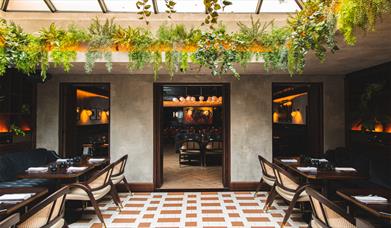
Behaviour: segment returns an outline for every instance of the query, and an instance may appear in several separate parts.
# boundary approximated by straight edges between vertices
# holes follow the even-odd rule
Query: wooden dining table
[[[18,188],[6,188],[0,189],[0,196],[5,195],[3,194],[24,193],[35,193],[31,197],[25,200],[20,201],[16,201],[13,203],[5,203],[1,202],[0,205],[0,211],[2,211],[0,214],[0,220],[4,219],[11,215],[15,213],[23,212],[23,211],[26,207],[31,205],[32,203],[41,199],[48,193],[48,189],[40,187],[22,187]]]
[[[300,157],[285,157],[283,158],[275,158],[274,161],[276,164],[286,169],[299,175],[304,179],[306,183],[311,184],[315,183],[320,185],[321,190],[324,195],[328,195],[328,182],[333,181],[357,180],[362,180],[368,178],[367,176],[363,175],[356,171],[343,171],[329,170],[325,170],[318,168],[316,172],[308,171],[302,171],[297,168],[300,167],[304,167],[308,166],[304,164]],[[284,162],[285,159],[293,159],[298,161],[296,162]]]
[[[49,170],[46,172],[28,172],[26,171],[18,175],[17,174],[17,178],[38,179],[48,179],[52,180],[69,181],[79,182],[80,178],[81,177],[96,168],[109,162],[109,159],[105,158],[104,159],[103,161],[97,162],[92,162],[94,163],[89,162],[89,158],[84,158],[79,162],[71,166],[76,167],[87,167],[83,170],[72,172],[67,172],[67,167],[61,168],[59,166],[55,172]],[[46,166],[49,167],[50,163]]]
[[[387,225],[387,226],[391,227],[391,189],[383,187],[369,187],[367,188],[359,188],[343,189],[337,190],[337,195],[338,195],[348,202],[350,206],[356,208],[354,209],[359,209],[363,212],[365,212],[365,215],[370,215],[374,219],[378,221],[383,225]],[[383,197],[389,201],[386,203],[365,203],[358,200],[353,196],[366,196],[369,195],[375,195]],[[367,217],[369,216],[364,216]]]

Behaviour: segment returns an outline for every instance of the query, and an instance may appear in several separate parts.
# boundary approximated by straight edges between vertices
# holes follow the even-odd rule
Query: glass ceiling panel
[[[292,12],[299,11],[300,9],[295,0],[283,0],[285,1],[277,0],[263,0],[262,6],[261,7],[260,12],[268,12],[272,13],[285,12]]]
[[[205,8],[203,4],[203,0],[177,0],[174,9],[176,12],[199,13],[203,13],[205,12]],[[159,12],[164,13],[167,9],[166,5],[164,0],[157,0],[157,1]]]
[[[136,0],[105,0],[105,3],[107,7],[108,11],[115,12],[137,12],[138,10],[136,6]]]
[[[101,12],[101,9],[99,4],[97,0],[51,0],[53,4],[58,11],[69,11],[96,12]]]
[[[10,0],[8,4],[7,11],[50,11],[49,9],[43,0]]]
[[[220,10],[221,12],[228,13],[255,13],[258,0],[232,0],[232,5],[225,7],[224,11]]]

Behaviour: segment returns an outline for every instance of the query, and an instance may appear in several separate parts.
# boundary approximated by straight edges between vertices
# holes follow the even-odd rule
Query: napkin
[[[355,199],[364,203],[379,203],[379,204],[383,203],[387,203],[389,201],[385,198],[380,196],[373,195],[370,195],[366,196],[353,196]]]
[[[296,163],[299,161],[296,159],[281,159],[282,162],[289,163]]]
[[[48,167],[31,167],[26,170],[26,171],[31,173],[38,172],[36,173],[42,172],[46,172],[48,171]]]
[[[106,159],[102,158],[90,158],[89,161],[91,163],[97,163],[102,162]]]
[[[356,169],[355,169],[351,167],[335,167],[335,170],[338,171],[343,171],[352,172],[356,172]]]
[[[86,169],[88,167],[68,167],[67,170],[67,172],[71,173],[74,172],[80,172]]]
[[[67,159],[57,159],[56,162],[59,163],[67,162],[69,160]]]
[[[298,170],[305,172],[317,172],[317,168],[315,167],[297,167]]]
[[[6,202],[7,201],[20,201],[25,200],[29,198],[35,194],[33,193],[15,193],[11,194],[5,194],[1,196],[0,197],[0,201]]]

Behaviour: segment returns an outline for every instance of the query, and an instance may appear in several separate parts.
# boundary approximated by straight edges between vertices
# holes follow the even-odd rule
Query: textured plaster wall
[[[220,79],[213,79],[208,76],[178,76],[172,81],[167,77],[161,77],[158,82],[229,82],[231,86],[231,182],[237,182],[258,181],[260,175],[258,162],[256,157],[259,153],[269,159],[272,158],[272,114],[271,92],[272,82],[323,82],[324,90],[324,140],[325,150],[344,145],[344,82],[342,76],[303,76],[291,78],[287,76],[243,76],[239,81],[228,77]],[[111,109],[110,113],[111,123],[110,135],[111,139],[111,159],[115,160],[124,154],[129,154],[129,161],[126,168],[126,176],[130,182],[153,182],[153,81],[151,76],[119,75],[54,75],[52,79],[44,84],[38,86],[37,146],[49,148],[58,151],[59,105],[59,88],[60,82],[103,82],[111,84]]]

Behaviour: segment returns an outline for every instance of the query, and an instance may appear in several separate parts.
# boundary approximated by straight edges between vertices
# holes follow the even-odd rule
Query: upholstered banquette
[[[46,186],[50,184],[47,180],[39,179],[17,179],[17,175],[22,173],[30,167],[46,166],[49,163],[54,161],[58,159],[59,157],[54,151],[50,151],[45,149],[35,149],[31,150],[27,150],[21,151],[0,153],[0,188],[28,187]]]

